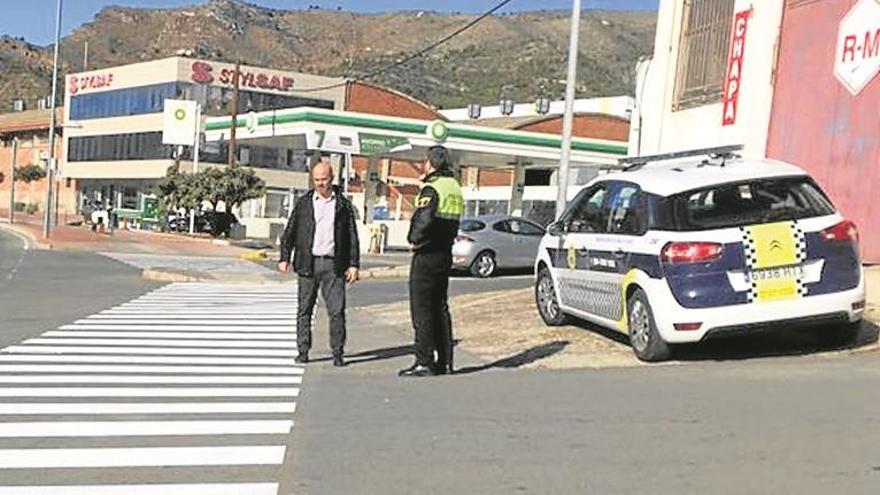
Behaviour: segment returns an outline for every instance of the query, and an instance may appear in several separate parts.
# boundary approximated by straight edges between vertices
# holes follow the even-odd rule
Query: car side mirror
[[[550,224],[547,228],[547,233],[554,236],[559,236],[565,233],[567,229],[564,223],[560,221],[558,221]]]

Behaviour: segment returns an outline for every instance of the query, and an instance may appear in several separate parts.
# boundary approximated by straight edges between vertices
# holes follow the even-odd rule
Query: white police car
[[[833,341],[850,337],[858,330],[865,304],[865,292],[856,225],[842,217],[808,174],[796,166],[772,160],[747,160],[728,154],[716,154],[709,158],[689,157],[635,164],[632,170],[601,175],[586,186],[569,205],[559,221],[551,225],[543,239],[536,260],[536,301],[541,318],[549,325],[563,325],[571,315],[627,333],[636,357],[646,361],[664,360],[670,356],[670,344],[690,342],[725,333],[754,331],[786,325],[816,325],[819,335]]]

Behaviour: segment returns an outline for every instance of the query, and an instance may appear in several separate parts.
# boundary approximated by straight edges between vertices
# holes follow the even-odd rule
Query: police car
[[[542,240],[536,261],[536,305],[545,324],[562,326],[572,315],[626,333],[636,356],[647,362],[670,358],[670,344],[694,342],[726,333],[750,332],[787,325],[812,326],[821,338],[838,342],[856,333],[865,307],[864,278],[858,252],[858,232],[854,223],[842,217],[812,178],[800,168],[779,161],[743,159],[724,150],[692,156],[687,152],[662,159],[637,161],[624,170],[599,176],[582,189]]]

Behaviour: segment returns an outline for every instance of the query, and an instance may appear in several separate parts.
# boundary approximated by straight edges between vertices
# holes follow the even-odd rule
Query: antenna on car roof
[[[722,158],[721,166],[724,166],[726,159],[741,156],[737,152],[742,150],[743,145],[731,145],[725,146],[681,151],[662,154],[623,158],[619,160],[619,165],[623,167],[623,171],[630,171],[637,170],[650,163],[659,162],[689,157],[696,156],[707,156],[712,159]]]

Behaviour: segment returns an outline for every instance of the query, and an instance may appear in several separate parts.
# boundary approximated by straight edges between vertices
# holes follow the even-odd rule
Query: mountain
[[[93,69],[172,56],[180,49],[190,49],[200,58],[229,61],[239,58],[246,64],[325,75],[359,77],[398,61],[463,26],[476,16],[417,11],[376,14],[363,14],[315,9],[291,11],[269,9],[233,0],[213,0],[203,5],[176,9],[106,8],[62,40],[63,72],[81,71],[86,41],[89,49],[88,66]],[[421,57],[376,75],[371,81],[406,93],[441,108],[465,106],[469,103],[494,104],[503,96],[519,101],[531,101],[542,93],[555,99],[563,95],[568,45],[569,14],[558,10],[492,16]],[[634,68],[638,58],[652,52],[656,17],[654,12],[584,11],[581,24],[578,81],[578,97],[632,94]],[[5,37],[0,38],[0,103],[4,111],[11,109],[11,99],[24,96],[31,108],[35,99],[50,93],[52,47],[36,47],[21,39]]]

